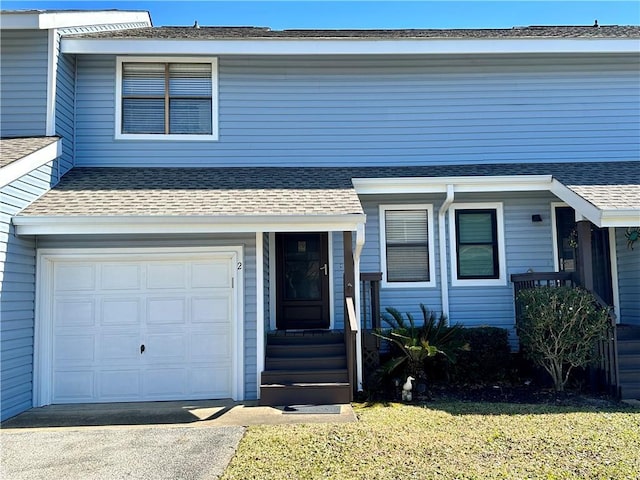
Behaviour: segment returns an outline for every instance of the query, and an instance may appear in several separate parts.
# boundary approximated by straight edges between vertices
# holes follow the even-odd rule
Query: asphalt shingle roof
[[[363,214],[362,208],[348,176],[326,176],[314,174],[314,169],[284,168],[77,168],[66,174],[58,185],[20,214],[30,216],[82,216],[89,215],[112,216],[141,216],[168,215],[173,216],[314,215]]]
[[[55,136],[51,136],[49,137],[31,137],[9,138],[4,138],[0,139],[0,168],[4,167],[41,149],[53,143],[60,138]]]
[[[628,162],[613,162],[473,165],[402,167],[324,168],[312,167],[301,168],[249,167],[225,168],[75,168],[65,176],[59,184],[22,212],[21,216],[152,216],[157,215],[190,216],[219,215],[223,216],[270,215],[335,215],[364,213],[352,183],[352,178],[433,177],[519,175],[551,175],[585,199],[601,209],[640,209],[640,161]]]
[[[380,39],[384,40],[403,39],[468,39],[529,38],[640,38],[640,26],[531,26],[506,29],[420,29],[386,30],[275,30],[265,27],[152,27],[103,32],[88,33],[73,36],[83,38],[160,39],[225,40],[250,39]]]

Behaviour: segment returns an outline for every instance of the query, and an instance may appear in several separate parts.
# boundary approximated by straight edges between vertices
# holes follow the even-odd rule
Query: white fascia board
[[[153,25],[148,11],[83,11],[51,12],[41,12],[7,13],[0,13],[0,28],[5,29],[48,29],[95,25],[102,25],[126,23],[145,23],[149,26]]]
[[[123,234],[153,234],[174,233],[178,234],[199,233],[230,233],[275,232],[328,231],[356,231],[359,225],[365,224],[366,217],[364,214],[346,214],[348,215],[284,216],[204,216],[198,217],[148,216],[104,217],[95,216],[73,217],[50,216],[52,217],[18,216],[12,218],[18,235]]]
[[[553,179],[550,191],[559,198],[574,209],[576,213],[581,215],[598,227],[602,227],[601,220],[601,210],[567,187],[556,179]]]
[[[58,139],[57,141],[30,154],[5,166],[0,169],[0,188],[12,182],[45,164],[59,157],[62,153],[62,139]]]
[[[262,39],[224,40],[209,39],[199,40],[173,39],[130,39],[66,37],[62,39],[62,52],[72,54],[166,55],[369,55],[458,54],[524,54],[549,53],[640,53],[640,47],[637,39],[474,39],[401,39],[393,40],[359,39],[282,39],[266,38]]]
[[[447,185],[453,185],[455,193],[460,193],[530,191],[549,191],[552,179],[551,175],[517,175],[515,176],[477,176],[455,177],[409,177],[387,178],[354,178],[352,182],[358,195],[375,194],[429,193],[447,193]]]
[[[640,209],[618,209],[614,210],[603,210],[601,214],[601,223],[600,227],[627,227],[640,226]]]

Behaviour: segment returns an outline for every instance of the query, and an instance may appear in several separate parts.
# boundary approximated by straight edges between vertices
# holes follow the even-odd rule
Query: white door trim
[[[226,246],[222,247],[186,247],[164,248],[105,248],[67,249],[59,248],[38,250],[36,264],[37,271],[34,337],[34,352],[33,405],[37,407],[51,404],[53,396],[53,360],[52,355],[53,333],[52,298],[53,276],[53,262],[64,260],[108,260],[110,256],[114,258],[128,257],[132,259],[147,260],[151,257],[159,258],[170,255],[174,258],[200,257],[207,254],[228,254],[228,258],[236,265],[236,269],[232,270],[234,279],[233,296],[235,310],[233,316],[234,325],[232,342],[236,351],[232,361],[232,399],[237,400],[244,400],[244,258],[242,246]]]
[[[558,237],[556,217],[556,208],[561,207],[569,207],[569,205],[564,202],[551,202],[551,215],[552,237],[552,248],[554,263],[554,271],[559,272],[559,259],[557,247],[558,241]]]

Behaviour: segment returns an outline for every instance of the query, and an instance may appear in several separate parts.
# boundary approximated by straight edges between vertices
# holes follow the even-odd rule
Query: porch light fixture
[[[531,221],[534,223],[542,222],[542,218],[540,214],[533,214],[531,218]]]

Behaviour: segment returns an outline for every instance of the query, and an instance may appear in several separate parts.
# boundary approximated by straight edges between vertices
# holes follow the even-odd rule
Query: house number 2
[[[238,271],[242,270],[242,262],[238,262],[237,265],[237,269]]]

